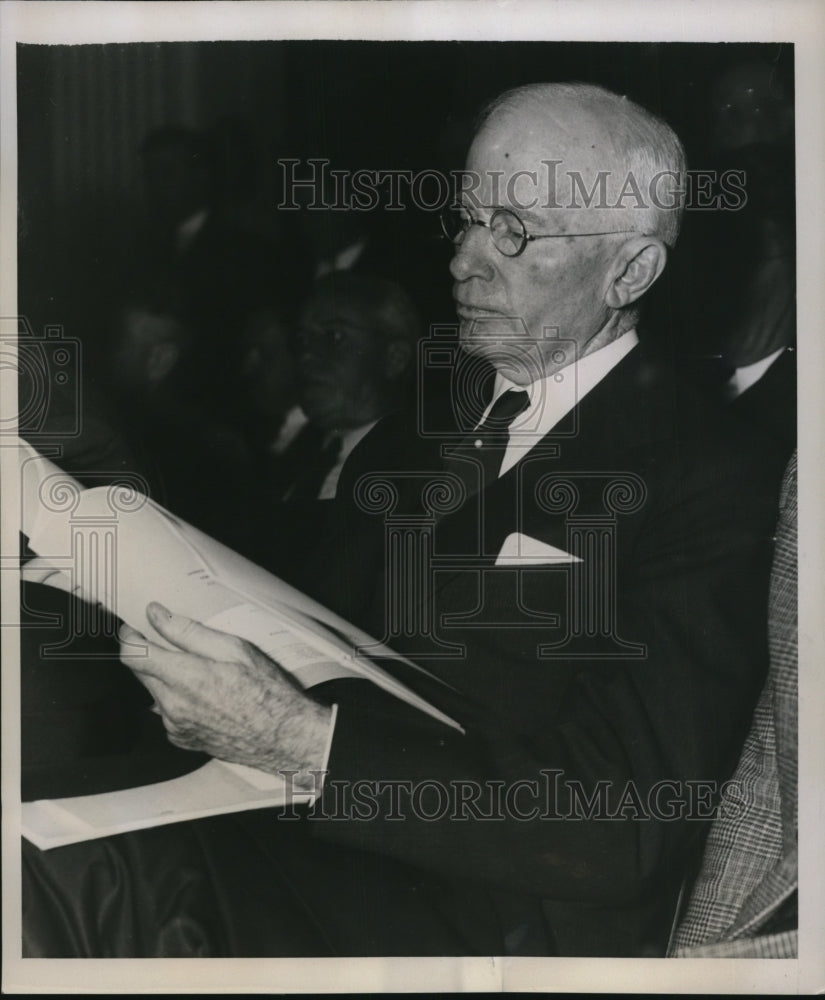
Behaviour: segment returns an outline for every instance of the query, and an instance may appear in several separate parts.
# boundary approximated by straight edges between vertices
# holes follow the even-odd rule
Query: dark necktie
[[[317,499],[322,486],[327,477],[338,461],[342,446],[342,439],[340,435],[334,435],[321,446],[320,442],[314,449],[297,449],[301,453],[295,456],[297,468],[291,484],[285,492],[284,499],[292,501]]]
[[[507,390],[494,403],[483,422],[457,446],[448,450],[444,465],[445,470],[457,474],[464,483],[469,496],[484,488],[498,477],[509,440],[508,429],[517,416],[527,409],[529,402],[528,392],[522,390]]]

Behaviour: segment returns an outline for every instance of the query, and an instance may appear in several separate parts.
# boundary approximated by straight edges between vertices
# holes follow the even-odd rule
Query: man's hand
[[[280,667],[251,644],[239,638],[209,628],[189,618],[173,614],[156,602],[147,606],[147,616],[155,629],[176,649],[172,652],[154,644],[125,624],[121,628],[121,659],[154,696],[171,742],[179,747],[203,751],[214,757],[276,773],[282,770],[305,772],[322,768],[332,710],[310,699]]]

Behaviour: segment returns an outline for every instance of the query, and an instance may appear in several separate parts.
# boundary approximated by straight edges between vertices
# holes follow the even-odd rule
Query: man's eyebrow
[[[464,209],[472,208],[476,210],[483,210],[491,215],[497,211],[501,211],[505,210],[515,215],[523,222],[539,225],[544,224],[544,220],[534,212],[527,209],[517,208],[504,204],[484,205],[477,203],[469,205],[466,202],[461,204]]]
[[[509,209],[515,214],[524,222],[528,222],[534,224],[542,224],[542,219],[534,212],[527,209]]]

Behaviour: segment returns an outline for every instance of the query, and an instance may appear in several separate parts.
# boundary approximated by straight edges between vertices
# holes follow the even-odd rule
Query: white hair
[[[595,120],[609,140],[624,171],[633,177],[641,191],[646,194],[655,188],[659,205],[651,201],[640,212],[648,231],[670,246],[674,245],[678,236],[684,204],[686,160],[682,144],[671,127],[656,115],[625,97],[593,84],[573,82],[531,84],[512,89],[498,96],[484,108],[478,120],[479,131],[493,116],[509,111],[529,107],[546,114],[556,113],[562,104]]]

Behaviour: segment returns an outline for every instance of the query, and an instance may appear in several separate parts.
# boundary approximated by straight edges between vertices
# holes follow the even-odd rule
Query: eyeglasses
[[[630,229],[584,233],[568,233],[538,234],[528,233],[522,220],[510,209],[499,209],[493,212],[488,222],[473,218],[467,209],[461,206],[448,206],[443,209],[440,216],[441,226],[445,237],[456,246],[460,245],[471,226],[476,225],[489,229],[492,243],[500,253],[508,257],[517,257],[523,252],[528,242],[541,239],[600,236],[636,232]]]

